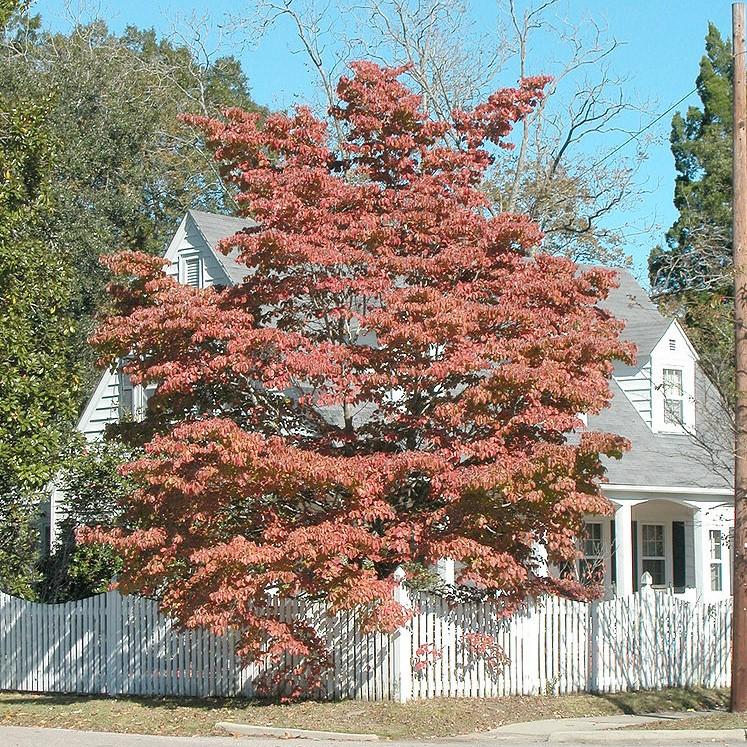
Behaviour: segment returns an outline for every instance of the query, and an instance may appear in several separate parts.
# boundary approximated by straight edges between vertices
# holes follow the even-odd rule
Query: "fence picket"
[[[284,621],[301,614],[316,627],[331,652],[333,666],[320,697],[384,700],[394,698],[401,678],[398,666],[411,668],[407,697],[485,697],[553,691],[563,693],[582,691],[613,692],[639,688],[727,686],[730,678],[732,600],[695,604],[646,587],[630,597],[585,604],[557,598],[537,599],[512,617],[502,620],[490,602],[454,603],[425,592],[411,594],[414,611],[411,623],[410,657],[422,646],[429,645],[425,670],[415,670],[412,659],[393,656],[393,636],[381,633],[361,634],[353,610],[328,616],[323,606],[295,600],[273,602]],[[199,696],[253,694],[253,678],[265,668],[264,662],[246,665],[235,655],[236,630],[220,637],[201,629],[179,631],[158,609],[155,601],[111,592],[88,599],[54,605],[31,603],[0,593],[0,689],[52,692]],[[508,656],[511,663],[496,672],[483,657],[471,649],[464,635],[477,632],[492,636]]]

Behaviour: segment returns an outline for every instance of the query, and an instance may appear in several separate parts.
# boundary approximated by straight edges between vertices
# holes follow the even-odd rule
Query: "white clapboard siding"
[[[508,695],[557,694],[587,691],[606,692],[673,687],[726,687],[730,682],[731,600],[707,604],[692,603],[646,586],[639,594],[588,604],[552,597],[536,599],[511,617],[503,617],[491,602],[453,603],[435,594],[411,593],[409,600],[414,612],[407,626],[394,634],[361,633],[356,612],[328,615],[321,604],[298,600],[272,601],[273,610],[284,620],[303,619],[326,641],[331,665],[320,690],[309,694],[319,698],[377,700],[447,697],[492,697]],[[0,690],[125,695],[192,696],[255,696],[254,680],[274,663],[263,661],[246,664],[236,656],[237,631],[219,637],[203,629],[182,631],[160,613],[154,601],[113,591],[87,599],[55,605],[37,604],[0,593]],[[496,667],[469,647],[467,637],[471,633],[488,634],[508,657],[510,663]],[[291,666],[299,661],[290,658],[279,665]]]
[[[644,421],[651,427],[652,423],[652,392],[651,363],[649,361],[638,370],[627,373],[618,372],[615,376],[615,380],[638,412]]]
[[[197,261],[196,267],[201,287],[207,288],[216,285],[226,286],[232,284],[230,280],[211,247],[207,243],[193,219],[188,214],[175,237],[175,245],[171,246],[167,252],[166,259],[171,261],[166,268],[166,274],[182,283],[190,284],[185,274],[192,261]]]
[[[102,375],[97,386],[80,419],[78,426],[78,430],[83,433],[88,441],[97,441],[101,439],[105,430],[108,425],[119,421],[119,381],[118,372],[107,369]]]

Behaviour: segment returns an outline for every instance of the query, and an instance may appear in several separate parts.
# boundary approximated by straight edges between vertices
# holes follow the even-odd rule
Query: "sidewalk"
[[[484,745],[515,744],[533,745],[550,744],[583,745],[605,745],[609,744],[628,745],[733,745],[738,744],[747,745],[747,736],[744,729],[706,730],[640,730],[625,728],[669,719],[683,720],[703,714],[693,712],[644,714],[642,715],[624,715],[563,719],[553,719],[511,724],[480,734],[461,737],[457,741],[477,743]]]

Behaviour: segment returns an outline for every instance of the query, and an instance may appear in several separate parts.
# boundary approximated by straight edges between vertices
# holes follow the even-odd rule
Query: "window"
[[[642,524],[641,529],[641,545],[642,573],[647,572],[651,574],[653,586],[664,586],[666,582],[664,525]]]
[[[711,591],[723,591],[723,571],[722,548],[722,532],[719,530],[709,530],[710,550],[710,559]]]
[[[684,418],[684,404],[683,373],[681,369],[664,368],[663,373],[664,415],[664,424],[671,425],[682,426]]]
[[[197,256],[183,257],[182,283],[196,288],[202,288],[202,264],[201,259]]]
[[[146,387],[133,385],[128,375],[120,368],[119,375],[119,413],[120,419],[140,421],[144,419],[147,407],[148,401],[156,389],[156,384],[148,384]]]
[[[587,522],[585,526],[582,544],[583,556],[579,561],[579,573],[578,577],[581,582],[586,584],[599,583],[603,580],[605,567],[602,528],[602,523],[596,522]]]
[[[134,398],[134,388],[128,376],[124,371],[120,369],[119,374],[119,417],[129,419],[133,417],[135,405]]]

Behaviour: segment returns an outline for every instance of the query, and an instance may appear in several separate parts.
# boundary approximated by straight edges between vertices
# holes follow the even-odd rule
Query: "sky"
[[[731,34],[731,1],[723,0],[561,0],[553,11],[557,22],[577,26],[588,32],[595,23],[621,44],[610,59],[610,69],[625,80],[625,93],[645,103],[645,112],[628,124],[634,130],[646,125],[693,89],[709,20],[715,23],[725,37]],[[282,110],[316,96],[315,76],[306,61],[290,23],[279,23],[258,41],[248,41],[246,32],[227,34],[233,14],[251,16],[254,0],[211,0],[207,14],[207,46],[239,56],[256,102]],[[628,225],[625,250],[633,257],[635,276],[645,282],[647,254],[677,217],[672,202],[675,172],[668,142],[671,112],[649,129],[646,159],[639,169],[638,182],[643,192],[637,204],[616,220],[624,219]],[[100,0],[94,5],[88,0],[37,0],[33,10],[41,14],[47,27],[62,31],[68,28],[72,17],[102,16],[115,32],[131,24],[169,34],[185,26],[187,18],[205,18],[206,4],[189,0],[129,0],[125,3]],[[496,0],[466,0],[479,29],[491,34],[496,27]],[[564,54],[559,41],[547,35],[538,40],[537,65],[548,68]],[[628,139],[627,133],[608,133],[595,152],[605,154]],[[634,156],[637,147],[633,141],[609,160]],[[694,93],[676,108],[683,113],[688,105],[700,103]],[[507,69],[498,84],[511,85],[515,82]],[[336,0],[328,0],[332,14],[337,9]],[[517,0],[520,9],[528,3]]]

